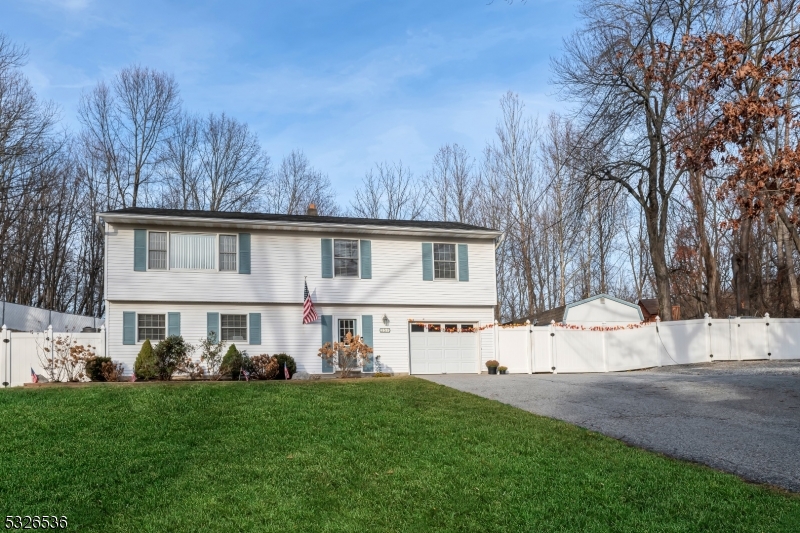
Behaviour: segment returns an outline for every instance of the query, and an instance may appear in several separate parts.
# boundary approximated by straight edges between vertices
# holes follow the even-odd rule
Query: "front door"
[[[357,319],[345,318],[340,318],[337,322],[337,328],[338,342],[345,344],[348,332],[354,339],[357,334]],[[339,367],[342,368],[345,366],[344,355],[342,351],[340,351],[339,358]],[[352,370],[357,370],[357,361],[351,361]]]

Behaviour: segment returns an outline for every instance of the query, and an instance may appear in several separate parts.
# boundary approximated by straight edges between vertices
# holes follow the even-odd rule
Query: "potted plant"
[[[498,369],[500,374],[507,374],[507,372],[508,368],[505,366],[499,366]]]
[[[490,360],[485,363],[489,374],[496,374],[499,363],[497,360]]]

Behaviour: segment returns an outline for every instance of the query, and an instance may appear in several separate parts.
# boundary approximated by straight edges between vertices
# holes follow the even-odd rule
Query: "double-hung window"
[[[237,235],[220,235],[219,240],[219,267],[220,271],[237,271]]]
[[[160,341],[165,339],[166,335],[166,322],[164,314],[138,314],[138,341],[142,342],[148,339],[152,341]]]
[[[447,244],[433,243],[434,267],[434,279],[456,279],[456,250],[455,244]]]
[[[167,232],[149,232],[148,255],[149,269],[157,269],[162,270],[167,268]]]
[[[227,315],[223,314],[221,317],[221,341],[247,341],[247,315]]]
[[[334,275],[337,277],[359,277],[358,266],[359,268],[358,259],[359,250],[358,245],[358,240],[354,240],[334,239]]]

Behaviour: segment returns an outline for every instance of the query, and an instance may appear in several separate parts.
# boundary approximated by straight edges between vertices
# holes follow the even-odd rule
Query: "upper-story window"
[[[220,263],[219,261],[220,271],[237,271],[237,235],[220,235],[220,245],[219,249]]]
[[[455,244],[449,244],[433,243],[434,263],[434,279],[456,279],[456,255]]]
[[[148,265],[149,269],[167,269],[167,232],[149,232],[148,255]]]
[[[170,233],[169,238],[169,269],[211,270],[215,269],[215,253],[216,235],[209,234]]]
[[[334,275],[337,277],[358,277],[358,240],[354,240],[334,239]]]

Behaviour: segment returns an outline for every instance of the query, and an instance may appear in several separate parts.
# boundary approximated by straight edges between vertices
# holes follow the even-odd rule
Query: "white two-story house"
[[[294,357],[299,370],[313,375],[333,371],[316,355],[322,343],[343,339],[348,332],[362,336],[374,350],[375,362],[363,370],[413,374],[481,372],[485,361],[494,358],[494,308],[496,301],[495,247],[499,231],[452,222],[397,221],[339,217],[131,208],[97,214],[105,229],[105,264],[106,344],[109,357],[124,363],[130,371],[144,339],[155,342],[175,333],[195,345],[212,331],[227,344],[234,344],[251,355],[285,353]],[[304,280],[308,285],[319,319],[311,324],[302,324]]]

